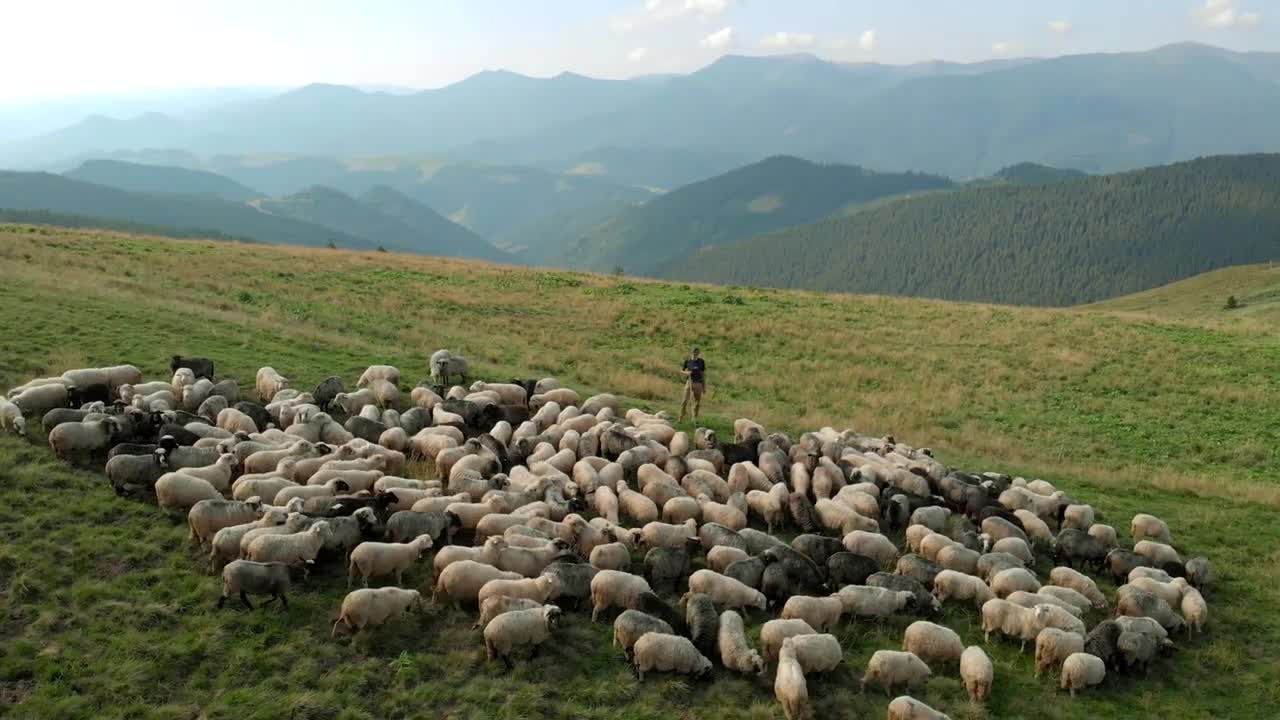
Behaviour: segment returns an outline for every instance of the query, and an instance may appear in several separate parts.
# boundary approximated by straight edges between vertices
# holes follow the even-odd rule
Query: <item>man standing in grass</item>
[[[690,400],[693,399],[693,411],[692,416],[695,424],[698,420],[701,400],[705,392],[705,361],[701,358],[699,348],[695,345],[691,350],[690,355],[682,365],[681,374],[687,378],[684,388],[683,399],[678,422],[683,422]]]

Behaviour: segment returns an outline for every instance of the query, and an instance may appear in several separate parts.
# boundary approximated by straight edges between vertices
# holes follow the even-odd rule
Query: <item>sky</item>
[[[899,63],[938,59],[968,62],[1000,57],[1143,50],[1174,42],[1195,41],[1240,50],[1280,51],[1280,0],[362,0],[39,0],[0,0],[0,102],[197,87],[296,86],[314,82],[423,88],[443,86],[485,69],[507,69],[535,76],[551,76],[565,71],[610,78],[696,70],[724,54],[808,52],[837,61]]]

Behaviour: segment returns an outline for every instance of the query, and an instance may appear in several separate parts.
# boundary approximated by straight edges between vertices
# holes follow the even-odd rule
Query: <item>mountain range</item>
[[[96,116],[40,136],[0,147],[0,165],[64,169],[83,159],[118,150],[179,149],[200,156],[282,154],[297,156],[436,158],[491,165],[535,167],[558,173],[605,171],[613,183],[668,188],[697,179],[694,175],[780,154],[896,172],[917,171],[964,179],[988,176],[1003,167],[1026,161],[1096,173],[1113,172],[1214,154],[1280,151],[1280,57],[1280,53],[1239,53],[1202,45],[1178,44],[1143,52],[1096,54],[964,64],[936,62],[905,66],[831,63],[810,55],[728,56],[691,74],[607,81],[569,73],[537,79],[503,71],[484,72],[444,88],[406,94],[363,91],[345,86],[313,85],[268,97],[235,101],[184,116],[151,112],[124,119]],[[686,152],[700,158],[668,175],[655,168],[650,157],[679,157]]]

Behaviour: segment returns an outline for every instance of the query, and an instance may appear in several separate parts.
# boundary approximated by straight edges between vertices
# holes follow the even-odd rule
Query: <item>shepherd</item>
[[[682,365],[681,373],[686,379],[682,403],[678,422],[683,422],[691,398],[693,402],[692,418],[696,425],[698,420],[701,401],[705,393],[705,373],[706,365],[700,354],[700,349],[695,345],[691,350],[689,356]]]

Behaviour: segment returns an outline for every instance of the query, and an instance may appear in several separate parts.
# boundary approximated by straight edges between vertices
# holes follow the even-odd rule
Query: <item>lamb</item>
[[[255,387],[260,401],[264,403],[271,402],[280,391],[288,387],[288,380],[271,367],[263,367],[257,371]]]
[[[335,636],[340,625],[344,626],[354,632],[381,625],[390,619],[422,604],[421,594],[416,590],[408,590],[395,587],[386,587],[375,589],[357,589],[347,594],[343,601],[340,613],[334,624],[331,637]]]
[[[240,554],[241,541],[247,532],[257,528],[276,527],[284,524],[287,518],[287,512],[281,508],[269,508],[256,520],[219,529],[213,536],[210,545],[210,573],[217,573],[231,561],[235,560]]]
[[[813,709],[809,700],[806,681],[802,668],[797,658],[793,637],[783,641],[779,656],[774,685],[775,695],[782,706],[786,720],[805,720],[813,715]]]
[[[206,480],[188,476],[179,472],[169,472],[158,478],[155,484],[155,490],[158,506],[167,513],[182,510],[187,510],[203,499],[222,499],[222,495]]]
[[[646,579],[628,573],[612,570],[600,570],[591,581],[592,622],[596,622],[601,611],[614,607],[631,608],[636,602],[636,598],[643,593],[652,591]]]
[[[1156,516],[1144,513],[1138,513],[1132,519],[1130,527],[1133,541],[1137,543],[1142,540],[1153,540],[1168,545],[1173,544],[1167,523]]]
[[[933,673],[924,661],[912,653],[887,650],[878,650],[872,656],[868,663],[866,671],[861,681],[861,688],[864,693],[868,684],[877,684],[885,690],[886,696],[890,695],[895,687],[909,687],[925,684]]]
[[[48,443],[57,458],[63,460],[72,460],[78,458],[83,458],[108,449],[117,431],[117,426],[110,419],[85,422],[68,422],[57,425],[48,435]]]
[[[741,615],[732,610],[725,610],[719,617],[717,637],[717,645],[722,664],[726,669],[743,674],[753,673],[759,675],[764,673],[765,667],[763,659],[749,644],[745,635],[744,623]]]
[[[897,613],[916,609],[918,601],[915,594],[909,591],[896,591],[883,588],[861,585],[852,585],[841,588],[836,594],[844,605],[844,612],[856,617],[887,618]]]
[[[879,533],[855,530],[844,535],[842,542],[849,552],[871,558],[883,566],[894,563],[898,560],[899,552],[896,546],[885,536]]]
[[[934,579],[934,595],[940,603],[952,600],[972,601],[979,610],[987,601],[996,597],[994,592],[981,578],[967,574],[950,570],[942,570]]]
[[[511,653],[516,647],[533,646],[535,653],[537,647],[548,639],[558,624],[561,614],[560,607],[548,605],[543,607],[509,611],[493,618],[484,628],[483,633],[488,659],[500,658],[508,668],[513,667],[510,658]]]
[[[629,609],[624,611],[615,619],[613,627],[613,645],[622,649],[627,660],[631,662],[634,645],[646,633],[674,634],[671,626],[665,621],[638,610]]]
[[[253,539],[248,548],[246,559],[262,562],[282,562],[292,565],[314,563],[316,557],[332,534],[329,524],[324,521],[318,521],[304,532],[288,534],[264,535]]]
[[[26,420],[20,407],[6,399],[0,399],[0,431],[11,432],[21,436],[26,436]]]
[[[432,548],[433,543],[430,535],[421,535],[406,544],[363,541],[352,550],[349,561],[348,589],[358,572],[366,588],[370,576],[377,576],[395,574],[397,586],[403,583],[403,574],[415,561]]]
[[[1105,665],[1101,659],[1086,653],[1081,652],[1070,655],[1063,663],[1060,685],[1061,689],[1069,689],[1073,698],[1077,690],[1100,684],[1105,679],[1106,673]]]
[[[787,620],[770,620],[765,623],[761,631],[761,638],[763,659],[767,663],[773,663],[777,661],[782,644],[787,639],[795,636],[816,634],[815,630],[804,621],[799,619],[791,619]]]
[[[960,666],[960,675],[973,704],[983,704],[990,697],[994,676],[994,670],[992,662],[985,652],[979,646],[968,646],[961,655]]]
[[[991,588],[996,595],[1002,597],[1019,590],[1032,593],[1036,592],[1040,589],[1041,585],[1032,573],[1024,568],[1010,568],[996,573],[991,579],[990,584]]]
[[[459,560],[450,563],[441,570],[437,566],[438,574],[434,589],[433,602],[438,605],[452,604],[458,605],[465,601],[470,604],[477,601],[480,589],[488,582],[495,579],[516,580],[522,579],[521,574],[503,571],[492,565],[472,560]]]
[[[287,596],[291,583],[291,579],[288,565],[278,562],[255,562],[244,560],[235,560],[224,567],[222,571],[222,592],[216,607],[220,610],[229,596],[238,595],[244,606],[252,611],[253,607],[249,599],[248,594],[270,594],[271,598],[267,603],[273,602],[277,599],[281,600],[282,610],[288,608]]]
[[[964,650],[964,646],[956,632],[946,627],[922,620],[914,622],[908,626],[904,634],[903,649],[912,653],[930,665],[958,663]]]
[[[1093,608],[1101,610],[1107,608],[1108,604],[1105,597],[1091,578],[1073,569],[1065,567],[1055,567],[1050,571],[1049,580],[1051,585],[1072,589],[1089,600]]]
[[[741,608],[752,607],[762,610],[766,609],[766,598],[762,593],[734,579],[707,569],[695,571],[689,578],[689,588],[691,592],[699,592],[707,594],[717,605],[729,608]]]
[[[838,594],[827,597],[818,597],[795,595],[787,600],[780,615],[780,619],[801,619],[820,632],[827,631],[836,625],[844,611],[844,606]]]
[[[264,511],[264,505],[260,498],[252,497],[245,501],[227,500],[219,498],[201,500],[192,505],[187,518],[190,533],[189,540],[200,545],[211,540],[217,532],[224,528],[252,522],[261,517]]]
[[[701,654],[689,639],[678,635],[655,632],[648,632],[640,637],[635,643],[632,650],[633,666],[638,677],[642,682],[647,671],[673,672],[691,675],[698,679],[708,677],[712,670],[711,661]]]
[[[1085,638],[1077,633],[1064,631],[1058,628],[1048,627],[1040,631],[1036,639],[1035,659],[1037,676],[1049,668],[1058,666],[1071,655],[1085,651]]]
[[[889,704],[887,714],[888,720],[950,720],[949,716],[935,710],[926,704],[912,697],[904,695],[896,698]]]

